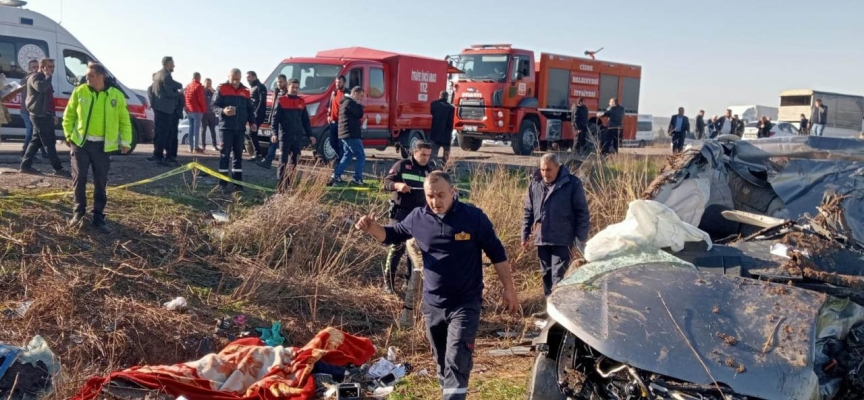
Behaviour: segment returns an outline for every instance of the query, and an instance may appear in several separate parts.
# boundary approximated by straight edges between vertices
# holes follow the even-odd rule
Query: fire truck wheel
[[[464,151],[477,151],[482,145],[482,139],[467,137],[461,134],[457,135],[457,140],[459,144],[460,149]]]
[[[425,136],[423,132],[417,130],[407,131],[408,132],[403,131],[400,135],[399,140],[399,145],[398,145],[402,158],[409,158],[411,155],[411,149],[413,149],[415,144],[420,141],[425,141]]]
[[[531,119],[526,119],[521,123],[519,132],[512,142],[512,146],[513,150],[516,155],[531,155],[539,143],[538,140],[538,130],[536,125]]]

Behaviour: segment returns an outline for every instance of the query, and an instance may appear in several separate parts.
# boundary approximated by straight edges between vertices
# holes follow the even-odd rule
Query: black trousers
[[[200,136],[201,140],[200,141],[202,148],[205,147],[207,142],[206,137],[206,132],[209,127],[211,134],[212,142],[214,147],[218,145],[218,141],[216,131],[215,129],[216,125],[216,120],[215,115],[211,112],[205,112],[202,117],[202,121],[201,125]]]
[[[584,150],[587,143],[588,130],[586,125],[575,125],[575,131],[578,135],[576,144],[576,148],[577,152]]]
[[[282,191],[286,189],[290,184],[290,173],[289,168],[294,169],[298,164],[299,157],[301,152],[301,142],[299,138],[291,137],[287,134],[283,134],[280,143],[281,150],[280,159],[280,163],[277,172],[277,179],[279,183],[279,190]]]
[[[106,190],[111,157],[104,150],[104,142],[85,141],[84,146],[72,148],[72,176],[74,191],[75,214],[85,214],[87,206],[86,189],[89,171],[92,167],[94,187],[94,201],[93,214],[96,219],[104,216],[104,210],[107,203],[107,194]]]
[[[168,136],[166,140],[166,148],[167,158],[171,160],[176,160],[178,154],[178,150],[179,140],[178,142],[179,126],[180,116],[175,114],[171,118],[171,122],[169,128],[169,132]]]
[[[426,328],[427,338],[432,349],[433,356],[436,362],[439,381],[442,388],[442,399],[449,400],[459,400],[466,399],[470,373],[473,366],[473,360],[474,346],[480,319],[481,303],[477,302],[468,303],[454,307],[442,308],[431,306],[424,301],[422,307]]]
[[[562,280],[569,266],[571,257],[571,251],[569,247],[565,246],[537,246],[539,260],[540,260],[544,292],[544,296],[548,297],[551,293],[555,285]]]
[[[170,158],[170,152],[167,152],[168,148],[168,141],[172,130],[171,125],[174,118],[173,114],[159,111],[155,111],[154,151],[153,157],[159,160],[166,158]]]
[[[672,145],[673,153],[680,153],[683,149],[685,141],[685,132],[672,132]]]
[[[242,130],[220,130],[223,140],[223,147],[220,152],[219,171],[235,180],[242,181],[242,162],[243,152],[245,145],[245,132]],[[226,187],[228,182],[220,180],[220,186]]]
[[[388,248],[388,252],[387,259],[382,272],[385,280],[385,285],[391,288],[395,288],[395,282],[396,276],[400,262],[406,251],[405,242],[399,242],[401,243],[391,244]],[[413,269],[413,265],[410,258],[406,257],[406,282],[409,282]],[[407,215],[407,213],[399,213],[396,218],[390,219],[391,225],[401,222]]]
[[[603,154],[613,154],[617,153],[622,139],[623,131],[621,128],[609,128],[604,131],[602,138],[602,150]]]
[[[20,169],[26,169],[32,167],[33,158],[40,149],[44,148],[47,154],[51,164],[55,171],[62,170],[62,165],[57,154],[56,147],[56,138],[54,128],[54,116],[42,116],[36,117],[30,114],[30,119],[33,125],[34,132],[25,152]]]

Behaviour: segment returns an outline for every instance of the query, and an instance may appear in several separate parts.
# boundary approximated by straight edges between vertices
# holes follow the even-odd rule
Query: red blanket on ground
[[[352,336],[333,328],[327,328],[319,333],[304,348],[268,347],[258,338],[245,338],[232,342],[217,354],[210,354],[196,361],[170,366],[147,366],[135,367],[103,377],[92,377],[72,400],[92,400],[98,397],[103,387],[113,379],[124,379],[154,390],[159,389],[175,397],[182,395],[191,400],[233,400],[312,399],[315,393],[315,386],[311,374],[314,364],[318,361],[340,366],[365,364],[374,355],[375,347],[369,339]]]

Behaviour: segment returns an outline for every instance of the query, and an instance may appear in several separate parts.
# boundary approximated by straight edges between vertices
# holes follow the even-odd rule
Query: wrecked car
[[[853,139],[796,137],[761,140],[757,142],[698,142],[674,158],[649,187],[643,199],[632,203],[624,222],[609,227],[586,244],[586,264],[572,268],[547,299],[548,322],[534,343],[537,354],[529,388],[529,399],[856,399],[864,397],[864,184],[864,142]]]

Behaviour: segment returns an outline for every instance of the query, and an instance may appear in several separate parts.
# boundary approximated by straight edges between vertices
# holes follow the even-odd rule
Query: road
[[[21,158],[20,153],[22,142],[1,142],[0,147],[0,189],[32,189],[38,187],[51,187],[68,188],[72,185],[70,179],[43,176],[25,175],[17,173]],[[517,167],[531,167],[537,165],[537,159],[541,153],[536,153],[532,156],[515,156],[510,146],[501,144],[485,144],[478,152],[467,152],[454,147],[450,156],[461,171],[469,171],[475,168],[493,165],[501,165]],[[112,156],[112,167],[108,185],[116,185],[133,182],[165,172],[167,168],[151,163],[145,160],[151,153],[153,148],[151,144],[141,144],[136,148],[134,153],[128,156]],[[370,177],[382,177],[399,158],[399,154],[391,147],[383,151],[367,149],[367,164],[365,170],[366,175]],[[244,163],[244,179],[274,186],[276,182],[275,175],[275,168],[269,170]],[[219,154],[211,150],[203,154],[189,154],[182,145],[177,159],[181,164],[196,160],[212,168],[217,169]],[[622,149],[622,153],[629,154],[660,155],[669,154],[668,150],[661,148],[645,148],[641,149]],[[65,168],[69,168],[69,151],[65,145],[57,145],[61,160]],[[156,186],[175,186],[183,180],[176,177],[154,184]],[[303,160],[308,165],[307,170],[311,170],[311,166],[314,162],[311,151],[303,151]],[[33,166],[45,172],[50,172],[50,167],[46,160]],[[318,173],[329,173],[329,167],[320,168]]]

